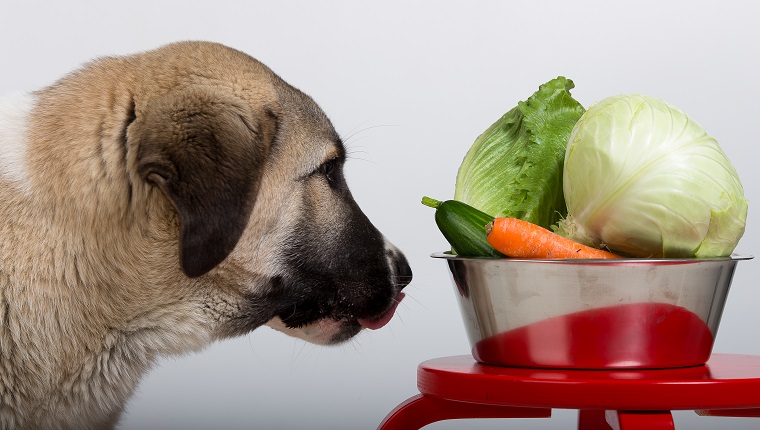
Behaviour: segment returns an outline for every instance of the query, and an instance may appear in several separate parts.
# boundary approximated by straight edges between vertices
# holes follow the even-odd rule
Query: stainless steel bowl
[[[474,358],[484,364],[527,367],[604,369],[617,368],[670,368],[705,364],[710,355],[737,262],[754,257],[734,255],[726,258],[706,259],[542,260],[465,258],[438,252],[432,256],[447,261]]]

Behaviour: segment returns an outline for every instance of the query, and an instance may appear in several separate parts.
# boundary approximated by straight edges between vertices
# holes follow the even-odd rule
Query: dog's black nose
[[[399,252],[394,255],[394,263],[395,277],[394,281],[396,288],[400,291],[405,287],[411,282],[413,276],[411,267],[409,265],[407,260],[404,255]]]

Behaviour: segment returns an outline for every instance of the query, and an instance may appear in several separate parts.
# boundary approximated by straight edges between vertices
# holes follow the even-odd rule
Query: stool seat
[[[485,418],[550,417],[552,408],[580,410],[578,429],[674,429],[670,410],[694,410],[701,415],[760,417],[760,356],[714,353],[706,365],[671,369],[635,370],[576,370],[502,367],[479,364],[470,356],[442,357],[423,362],[418,366],[417,383],[420,393],[401,404],[388,415],[379,428],[384,430],[399,429],[416,429],[436,421],[459,418]]]

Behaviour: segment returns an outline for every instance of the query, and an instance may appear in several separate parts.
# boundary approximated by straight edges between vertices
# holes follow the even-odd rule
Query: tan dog
[[[217,339],[244,334],[264,324],[310,341],[325,344],[347,340],[365,327],[378,328],[388,321],[412,274],[402,255],[375,229],[353,200],[343,178],[344,147],[326,116],[309,97],[285,83],[268,68],[243,53],[212,43],[179,43],[134,56],[100,59],[36,93],[0,99],[0,428],[112,428],[140,378],[160,356],[197,350]]]

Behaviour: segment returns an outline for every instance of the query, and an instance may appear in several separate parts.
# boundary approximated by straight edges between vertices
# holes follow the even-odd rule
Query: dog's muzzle
[[[399,304],[405,295],[402,291],[411,281],[413,276],[412,271],[404,255],[390,242],[386,241],[386,251],[387,261],[391,271],[391,283],[394,288],[394,297],[389,309],[379,316],[371,318],[358,318],[357,320],[362,327],[369,329],[374,330],[384,327],[392,319]]]

